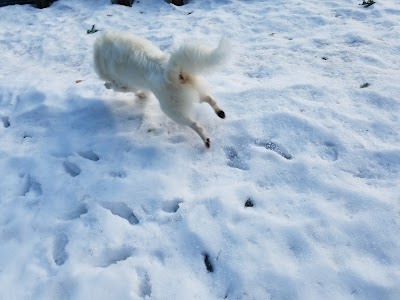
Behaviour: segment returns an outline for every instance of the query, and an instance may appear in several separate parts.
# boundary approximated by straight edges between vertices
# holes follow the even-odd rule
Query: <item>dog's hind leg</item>
[[[203,95],[200,97],[200,101],[203,102],[205,102],[209,104],[213,109],[218,116],[223,119],[225,118],[225,112],[220,108],[216,102],[211,96],[207,95]]]
[[[180,123],[189,127],[192,129],[200,136],[204,143],[206,148],[210,148],[210,139],[209,139],[205,130],[200,124],[193,120],[187,117],[183,117],[185,118],[180,118],[179,123]]]

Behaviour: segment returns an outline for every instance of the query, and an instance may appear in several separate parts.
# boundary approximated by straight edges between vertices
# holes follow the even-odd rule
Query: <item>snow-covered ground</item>
[[[191,0],[188,5],[176,7],[161,0],[141,0],[130,7],[111,5],[108,0],[59,0],[48,9],[38,10],[28,5],[0,7],[0,299],[368,299],[400,299],[400,7],[398,1],[379,1],[368,8],[360,6],[361,0],[268,0]],[[105,89],[92,68],[92,44],[98,33],[86,34],[93,24],[100,30],[111,29],[129,31],[148,39],[165,51],[185,40],[202,40],[214,48],[222,35],[229,36],[233,46],[231,59],[227,65],[207,75],[213,94],[227,114],[227,120],[220,120],[207,104],[197,105],[195,115],[210,134],[212,145],[208,151],[193,130],[175,124],[163,114],[154,98],[145,103],[128,94],[116,93]]]

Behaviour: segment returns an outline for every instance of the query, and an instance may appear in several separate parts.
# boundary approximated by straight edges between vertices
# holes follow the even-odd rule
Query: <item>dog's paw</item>
[[[217,114],[220,118],[225,119],[226,116],[224,111],[220,110],[222,111],[217,112]]]
[[[148,98],[148,96],[146,92],[140,91],[139,92],[135,92],[135,95],[140,99],[144,99]]]
[[[205,146],[206,148],[210,148],[210,140],[208,137],[205,142]]]

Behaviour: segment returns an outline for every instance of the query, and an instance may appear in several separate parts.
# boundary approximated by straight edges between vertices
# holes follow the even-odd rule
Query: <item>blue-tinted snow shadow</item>
[[[66,193],[59,197],[78,198],[82,196],[79,190],[72,188],[66,189],[65,186],[71,184],[70,179],[74,185],[80,182],[88,184],[100,179],[95,174],[108,174],[111,179],[128,177],[126,170],[131,168],[142,169],[159,169],[169,162],[157,146],[143,144],[138,142],[144,140],[139,135],[146,134],[145,130],[136,132],[138,124],[142,123],[142,112],[137,105],[116,100],[112,101],[95,98],[87,98],[69,93],[65,98],[55,99],[49,99],[50,96],[34,88],[30,88],[4,100],[0,105],[12,107],[8,114],[11,125],[7,129],[7,134],[12,137],[14,144],[10,146],[18,150],[14,152],[7,150],[6,164],[15,178],[29,178],[29,182],[40,184],[44,196],[52,194],[57,186]],[[30,189],[22,188],[23,192],[16,186],[10,188],[14,190],[16,195],[29,194]]]
[[[44,149],[37,149],[56,157],[66,157],[74,153],[85,153],[89,150],[93,151],[91,157],[99,156],[97,152],[118,151],[118,146],[123,151],[137,152],[138,156],[151,161],[153,156],[157,156],[157,149],[148,146],[144,147],[135,144],[133,140],[129,138],[129,132],[134,131],[136,125],[140,123],[142,118],[142,111],[132,111],[133,107],[128,107],[124,110],[120,109],[121,101],[107,101],[97,98],[85,98],[78,95],[70,95],[66,100],[62,99],[58,107],[56,98],[49,106],[45,95],[39,91],[34,91],[30,88],[29,96],[35,100],[28,99],[24,95],[16,102],[12,119],[13,124],[22,136],[29,137],[35,144]],[[126,125],[131,127],[120,130]],[[28,102],[21,105],[21,101]],[[118,115],[114,112],[118,110]]]
[[[19,113],[14,117],[14,121],[20,128],[25,130],[29,136],[37,142],[41,143],[45,141],[43,152],[50,152],[54,155],[59,156],[67,156],[76,149],[85,145],[89,144],[97,138],[103,138],[108,137],[112,139],[115,134],[115,120],[109,107],[103,101],[96,99],[86,99],[75,96],[74,98],[64,103],[64,107],[50,106],[43,103],[29,110]]]

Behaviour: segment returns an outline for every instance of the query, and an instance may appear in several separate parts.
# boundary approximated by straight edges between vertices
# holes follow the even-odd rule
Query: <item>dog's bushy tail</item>
[[[167,74],[169,78],[173,77],[177,79],[181,71],[183,71],[192,74],[198,74],[209,70],[225,62],[229,56],[230,50],[230,42],[225,38],[221,38],[218,47],[214,49],[210,49],[198,44],[184,44],[171,53],[167,68]]]

